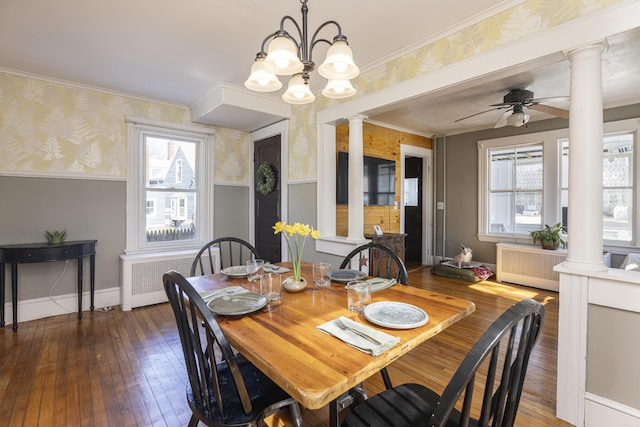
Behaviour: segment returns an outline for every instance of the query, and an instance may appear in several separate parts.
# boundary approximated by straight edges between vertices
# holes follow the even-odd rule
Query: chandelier
[[[356,91],[351,84],[350,80],[359,74],[359,69],[354,63],[351,49],[348,44],[347,37],[343,35],[339,24],[332,20],[324,22],[314,33],[310,41],[308,40],[307,19],[308,9],[306,0],[301,0],[302,27],[290,16],[284,16],[281,20],[279,30],[269,35],[263,40],[260,51],[256,56],[250,75],[244,86],[249,89],[260,92],[269,92],[278,90],[283,86],[277,75],[291,75],[286,92],[282,96],[283,100],[292,104],[306,104],[314,101],[315,97],[309,87],[310,74],[317,67],[313,61],[312,53],[317,44],[326,43],[330,45],[325,60],[318,68],[318,73],[329,81],[321,93],[328,98],[346,98],[354,95]],[[328,39],[317,38],[320,31],[328,25],[335,25],[337,32],[331,43]],[[296,29],[299,41],[283,28],[286,21],[290,21]],[[268,41],[268,47],[266,53],[264,48]]]

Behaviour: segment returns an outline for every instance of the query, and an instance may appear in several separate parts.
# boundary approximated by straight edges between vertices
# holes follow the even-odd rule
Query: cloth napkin
[[[205,303],[207,303],[212,300],[219,297],[235,294],[242,293],[246,293],[250,292],[250,291],[240,286],[230,286],[225,288],[212,291],[207,291],[199,293]]]
[[[397,282],[395,278],[388,279],[376,277],[376,278],[369,279],[367,280],[371,285],[371,291],[372,293],[386,289],[392,286],[397,283]]]
[[[265,272],[278,273],[286,273],[292,270],[289,269],[289,268],[278,266],[268,263],[263,265],[263,269]]]
[[[374,329],[351,320],[343,316],[339,318],[345,326],[356,329],[382,343],[377,345],[353,332],[348,330],[344,330],[335,325],[334,321],[330,321],[318,326],[317,329],[323,332],[336,337],[351,346],[359,350],[374,356],[378,356],[394,346],[400,341],[400,337],[395,337],[383,332]]]

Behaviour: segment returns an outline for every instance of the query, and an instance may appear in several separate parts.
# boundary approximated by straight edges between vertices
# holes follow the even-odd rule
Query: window
[[[483,241],[527,242],[530,231],[560,222],[567,226],[569,190],[569,150],[568,129],[482,141],[478,142],[479,154],[479,238]],[[636,119],[604,124],[603,148],[603,238],[605,245],[638,246],[638,162],[636,158],[636,150],[638,126]]]
[[[512,235],[525,234],[540,228],[543,204],[542,195],[543,179],[542,144],[535,144],[530,146],[489,149],[488,153],[490,166],[489,171],[490,175],[488,183],[490,231],[496,233],[504,233]]]
[[[634,193],[634,160],[635,132],[614,132],[605,134],[603,138],[603,239],[606,243],[626,245],[634,241],[633,223],[635,200]],[[562,220],[563,224],[567,226],[568,198],[568,183],[569,155],[568,151],[569,145],[568,139],[561,140],[563,156],[562,171],[561,203],[563,211]]]
[[[212,200],[211,187],[207,179],[209,170],[211,135],[202,132],[199,127],[170,124],[166,126],[144,123],[128,123],[130,151],[128,166],[127,199],[128,205],[136,208],[128,209],[127,222],[127,252],[158,250],[177,248],[201,247],[206,239],[210,237],[208,224],[212,223],[210,204]]]

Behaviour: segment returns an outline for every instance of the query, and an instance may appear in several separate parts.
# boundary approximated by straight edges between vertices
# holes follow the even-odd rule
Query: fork
[[[354,333],[376,345],[381,345],[382,343],[374,338],[356,329],[350,327],[346,325],[339,319],[335,319],[334,324],[341,329],[346,331],[350,331]]]

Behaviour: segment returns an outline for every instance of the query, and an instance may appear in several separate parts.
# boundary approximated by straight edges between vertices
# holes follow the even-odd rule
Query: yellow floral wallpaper
[[[125,116],[134,116],[179,123],[190,123],[190,110],[184,107],[71,86],[0,72],[0,167],[0,171],[93,175],[97,177],[126,177],[126,131]],[[221,128],[216,128],[214,142],[215,180],[248,183],[248,151],[250,143],[249,133]]]
[[[500,13],[420,48],[402,57],[362,74],[352,81],[359,97],[466,59],[472,56],[532,35],[624,1],[625,0],[528,0],[522,4]],[[316,164],[308,162],[303,156],[316,152],[315,143],[304,145],[302,141],[316,141],[315,113],[329,107],[329,102],[323,97],[317,97],[315,103],[303,108],[293,108],[294,118],[290,122],[289,143],[292,148],[289,152],[289,175],[291,179],[313,178],[317,175]],[[304,151],[294,148],[305,145]],[[310,126],[302,126],[306,122]],[[337,101],[332,100],[331,105]]]
[[[125,114],[180,123],[190,123],[189,108],[55,83],[44,80],[0,72],[0,171],[70,174],[121,177],[126,177],[126,137]],[[532,35],[624,1],[620,0],[527,0],[522,4],[470,26],[397,59],[360,75],[352,82],[361,96],[463,60],[475,55]],[[296,106],[289,126],[289,179],[313,179],[317,176],[316,155],[316,113],[340,102],[319,96],[314,104],[303,106]],[[248,183],[250,160],[250,139],[247,133],[230,129],[216,128],[214,147],[216,182]]]

